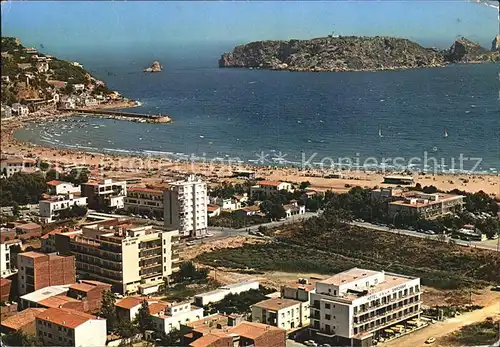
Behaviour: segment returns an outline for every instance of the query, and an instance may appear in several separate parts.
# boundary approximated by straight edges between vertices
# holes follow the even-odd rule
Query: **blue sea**
[[[106,57],[87,56],[79,59],[89,71],[125,96],[143,103],[132,112],[169,114],[176,121],[167,125],[148,124],[92,118],[73,118],[63,123],[33,124],[17,132],[18,138],[38,144],[95,151],[166,156],[183,160],[190,158],[201,160],[227,160],[268,165],[364,167],[370,169],[384,168],[452,171],[471,170],[496,173],[500,165],[500,114],[498,64],[458,65],[441,68],[378,72],[339,72],[319,73],[217,68],[218,55],[231,47],[205,53],[192,49],[179,56],[160,55],[107,53]],[[150,74],[141,72],[157,58],[164,66],[162,73]]]

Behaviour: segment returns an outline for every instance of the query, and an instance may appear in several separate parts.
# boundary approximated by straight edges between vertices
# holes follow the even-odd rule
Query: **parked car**
[[[435,342],[437,340],[433,337],[428,338],[425,342],[427,344],[431,344]]]
[[[492,291],[499,291],[500,293],[500,285],[498,285],[496,286],[491,288]]]

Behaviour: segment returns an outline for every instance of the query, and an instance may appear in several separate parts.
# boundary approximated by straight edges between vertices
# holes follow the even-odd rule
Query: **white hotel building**
[[[333,345],[358,346],[372,346],[372,340],[384,334],[384,330],[394,325],[419,317],[421,312],[420,303],[420,279],[396,274],[353,268],[316,283],[315,293],[310,293],[311,324],[310,328],[312,336],[315,340],[327,342]]]
[[[186,180],[170,183],[168,189],[164,194],[164,224],[166,228],[178,229],[181,236],[200,236],[206,234],[207,226],[207,184],[194,176],[189,176]]]

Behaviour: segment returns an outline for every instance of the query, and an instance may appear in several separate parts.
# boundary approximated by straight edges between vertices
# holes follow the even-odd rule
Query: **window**
[[[52,338],[52,334],[50,333],[48,333],[48,337],[51,338]]]
[[[331,307],[332,306],[328,303],[325,303],[325,309],[330,309]]]
[[[329,314],[325,314],[325,318],[326,320],[330,320],[331,319],[331,315]]]

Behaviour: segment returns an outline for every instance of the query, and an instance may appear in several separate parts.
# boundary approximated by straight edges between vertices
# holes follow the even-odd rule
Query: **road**
[[[429,235],[415,231],[408,230],[404,229],[392,229],[386,226],[382,226],[376,225],[366,222],[351,222],[352,225],[354,225],[370,229],[389,232],[415,237],[437,239],[440,235]],[[490,250],[499,251],[498,244],[494,244],[476,241],[466,241],[457,239],[453,239],[454,242],[459,245]]]
[[[386,347],[413,346],[413,347],[426,346],[425,341],[430,337],[438,338],[449,334],[463,326],[478,322],[484,321],[488,317],[494,316],[496,314],[500,314],[500,304],[495,304],[485,308],[467,313],[461,315],[457,317],[448,319],[444,321],[433,324],[423,329],[402,337],[380,345]],[[434,346],[439,346],[439,343]]]

